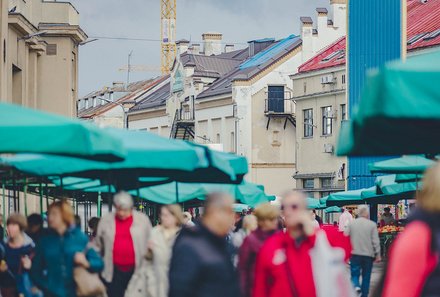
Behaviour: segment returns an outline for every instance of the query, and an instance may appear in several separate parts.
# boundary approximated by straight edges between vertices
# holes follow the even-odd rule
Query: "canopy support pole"
[[[25,178],[23,190],[24,196],[24,209],[26,218],[28,216],[28,212],[27,197],[27,193],[28,187],[27,182],[27,178]]]
[[[101,216],[102,209],[101,200],[101,192],[98,192],[97,205],[97,215],[99,219]]]
[[[45,194],[46,202],[46,209],[48,212],[49,208],[49,199],[48,188],[48,184],[46,181],[45,186],[45,190],[46,196]]]
[[[179,201],[179,194],[178,183],[176,180],[175,184],[176,182],[175,186],[176,196],[176,202],[178,205]]]
[[[40,214],[42,217],[43,213],[43,190],[41,181],[40,180],[39,187],[39,193],[40,209]]]

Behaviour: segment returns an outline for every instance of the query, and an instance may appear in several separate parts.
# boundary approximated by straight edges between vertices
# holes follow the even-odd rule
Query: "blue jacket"
[[[169,292],[169,297],[239,297],[240,293],[238,279],[232,263],[230,250],[226,238],[216,236],[201,224],[188,228],[183,228],[176,240],[173,250],[169,274],[170,287]]]
[[[38,286],[44,293],[44,297],[72,297],[76,296],[76,290],[73,276],[74,262],[74,255],[78,252],[86,252],[86,257],[90,264],[90,272],[98,272],[102,271],[104,265],[102,260],[95,250],[91,249],[86,249],[88,242],[88,238],[83,232],[76,228],[72,228],[67,231],[61,236],[52,230],[42,237],[36,247],[36,251],[33,260],[31,271],[31,278],[36,286]]]

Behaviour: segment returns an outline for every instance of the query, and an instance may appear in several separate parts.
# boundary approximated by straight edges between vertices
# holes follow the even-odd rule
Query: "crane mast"
[[[168,74],[170,71],[173,63],[176,56],[176,45],[175,41],[176,31],[176,0],[161,0],[161,70],[162,74]]]

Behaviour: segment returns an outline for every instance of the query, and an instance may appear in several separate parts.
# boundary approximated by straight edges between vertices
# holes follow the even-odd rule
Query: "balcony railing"
[[[291,115],[295,114],[295,102],[292,100],[286,100],[283,98],[269,98],[265,99],[265,114],[291,114]]]

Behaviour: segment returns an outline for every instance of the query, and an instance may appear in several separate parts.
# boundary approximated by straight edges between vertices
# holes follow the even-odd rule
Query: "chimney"
[[[180,55],[188,51],[189,43],[189,41],[184,39],[182,39],[177,41],[176,40],[177,51],[177,55]]]
[[[309,17],[300,17],[301,25],[302,50],[302,61],[304,62],[311,58],[312,57],[314,53],[313,46],[312,33],[313,35],[313,20]]]
[[[234,44],[226,44],[224,50],[225,53],[228,53],[234,51]]]
[[[274,43],[275,39],[273,38],[264,38],[266,39],[261,39],[248,41],[249,53],[250,58],[268,47]]]
[[[203,46],[204,53],[206,56],[217,55],[221,54],[222,52],[221,44],[222,40],[222,33],[208,32],[206,33],[202,34]]]
[[[346,6],[347,0],[330,0],[331,13],[331,17],[333,22],[333,27],[336,28],[340,29],[341,31],[345,32],[346,28],[347,15]]]
[[[325,34],[328,24],[327,25],[328,19],[328,10],[325,8],[318,8],[316,9],[317,13],[317,30],[319,34]]]
[[[200,54],[200,44],[192,44],[191,48],[192,47],[191,53],[194,54]]]

